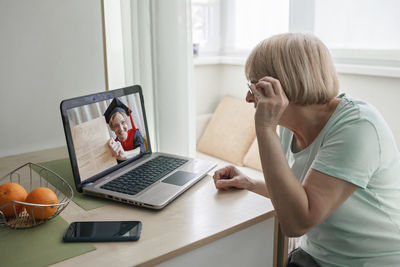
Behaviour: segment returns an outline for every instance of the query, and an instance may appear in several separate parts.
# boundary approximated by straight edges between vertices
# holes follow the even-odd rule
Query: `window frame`
[[[400,77],[400,50],[388,50],[384,49],[380,50],[366,49],[335,49],[329,48],[330,51],[335,64],[336,68],[339,73],[352,74],[369,75],[391,77]],[[300,32],[314,33],[315,4],[315,0],[290,0],[289,6],[290,8],[290,15],[289,32]]]
[[[330,49],[331,54],[335,63],[336,68],[339,73],[391,77],[396,77],[400,78],[400,50],[395,50],[343,49]],[[218,6],[219,12],[216,12],[214,19],[218,22],[218,27],[221,34],[216,36],[219,38],[218,46],[214,49],[206,49],[200,52],[198,57],[194,60],[195,65],[214,64],[221,64],[240,65],[244,64],[246,58],[250,51],[240,50],[225,49],[224,43],[229,33],[227,26],[221,21],[228,21],[221,16],[226,16],[229,10],[228,1],[224,0],[209,0],[215,2]],[[315,4],[315,0],[289,0],[289,32],[297,32],[314,33]]]
[[[221,41],[219,37],[220,33],[221,16],[220,12],[220,0],[192,0],[192,6],[195,5],[204,7],[208,8],[208,22],[207,20],[208,27],[207,32],[209,37],[210,37],[208,42],[204,44],[198,44],[201,51],[199,55],[201,57],[217,57],[220,52],[220,45]],[[210,27],[210,25],[214,25],[214,27]]]

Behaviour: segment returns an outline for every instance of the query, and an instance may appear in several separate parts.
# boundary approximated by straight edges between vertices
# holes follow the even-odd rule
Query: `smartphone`
[[[100,242],[123,241],[137,241],[140,237],[142,225],[141,221],[83,221],[79,222],[72,222],[67,229],[62,239],[66,242]]]

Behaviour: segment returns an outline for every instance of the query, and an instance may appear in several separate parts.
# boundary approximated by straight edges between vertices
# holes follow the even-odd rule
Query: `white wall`
[[[218,103],[221,99],[223,95],[223,91],[221,86],[224,84],[221,80],[222,66],[218,65],[196,65],[194,68],[194,82],[196,98],[196,115],[210,113],[214,111]]]
[[[248,88],[246,84],[247,82],[244,72],[244,66],[233,65],[216,64],[212,65],[194,65],[194,79],[196,95],[196,114],[199,115],[213,112],[224,95],[231,95],[240,98],[244,98],[247,92]]]
[[[68,1],[56,0],[43,0],[39,1],[23,0],[0,0],[0,138],[0,156],[4,156],[66,145],[59,108],[60,100],[67,98],[97,92],[105,89],[105,83],[101,15],[101,0],[72,0]]]
[[[367,101],[376,107],[381,113],[392,130],[398,146],[400,146],[400,124],[399,115],[400,107],[399,103],[400,95],[400,78],[394,78],[370,76],[358,75],[340,74],[339,77],[341,91],[345,92],[351,96]]]
[[[399,102],[400,96],[400,78],[392,78],[372,76],[359,75],[339,74],[340,86],[341,91],[346,93],[353,97],[361,99],[366,101],[378,108],[391,128],[395,136],[398,145],[400,145],[400,120],[397,118],[400,110]],[[195,65],[194,69],[195,81],[195,86],[197,98],[197,115],[213,112],[217,106],[223,95],[227,94],[244,99],[247,91],[246,80],[244,73],[244,65],[233,65],[217,64],[215,65]]]

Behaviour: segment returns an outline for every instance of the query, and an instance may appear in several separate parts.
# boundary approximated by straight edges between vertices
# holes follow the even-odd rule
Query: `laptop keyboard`
[[[134,195],[146,188],[166,175],[186,163],[189,160],[163,156],[159,156],[155,158],[150,160],[136,168],[109,182],[101,186],[101,188],[131,195]]]

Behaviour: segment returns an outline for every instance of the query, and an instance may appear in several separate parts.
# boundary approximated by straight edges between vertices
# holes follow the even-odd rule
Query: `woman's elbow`
[[[280,223],[283,234],[288,237],[298,237],[302,236],[311,230],[312,226],[312,225],[301,223],[292,224],[288,224]]]
[[[289,229],[282,227],[282,231],[285,236],[290,237],[299,237],[305,234],[307,232],[305,231],[301,231],[297,229]]]

